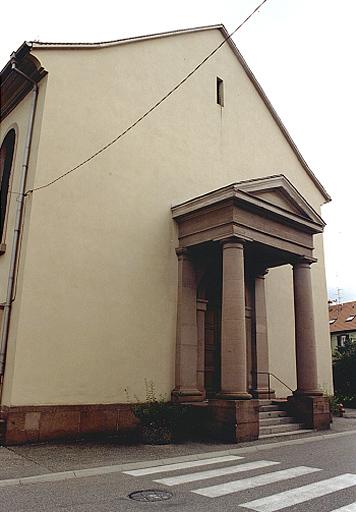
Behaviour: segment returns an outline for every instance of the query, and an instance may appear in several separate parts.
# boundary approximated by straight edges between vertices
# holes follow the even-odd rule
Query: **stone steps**
[[[307,434],[313,432],[312,430],[308,429],[302,429],[298,430],[289,432],[285,432],[269,434],[260,435],[259,438],[260,439],[278,438],[280,437],[291,436],[302,435]]]
[[[277,425],[289,423],[295,423],[295,419],[287,415],[287,412],[284,416],[280,417],[262,418],[260,416],[260,427],[265,427],[271,425]]]
[[[279,405],[261,405],[259,408],[260,412],[280,411],[281,410]]]
[[[260,424],[259,435],[259,439],[263,439],[275,437],[288,436],[310,433],[311,430],[303,428],[305,426],[300,423],[294,418],[288,415],[288,413],[285,409],[286,401],[261,400],[259,410],[259,420]]]
[[[262,412],[259,413],[260,421],[263,419],[272,418],[288,417],[288,413],[285,411],[279,410],[276,411]]]
[[[294,423],[285,423],[277,425],[264,426],[260,427],[260,435],[273,434],[296,431],[303,429],[303,424],[292,422]],[[290,419],[293,421],[293,418]]]

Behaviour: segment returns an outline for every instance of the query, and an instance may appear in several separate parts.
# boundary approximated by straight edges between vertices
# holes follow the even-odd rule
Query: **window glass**
[[[0,151],[0,242],[3,237],[6,214],[7,205],[8,199],[8,194],[11,171],[13,159],[15,142],[15,132],[13,129],[8,132],[1,146]]]

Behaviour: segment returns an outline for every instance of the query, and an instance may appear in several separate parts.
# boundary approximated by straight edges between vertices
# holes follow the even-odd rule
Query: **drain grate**
[[[169,500],[173,497],[172,493],[160,490],[152,489],[147,490],[143,490],[137,491],[130,493],[128,497],[133,500],[144,502],[153,502]]]

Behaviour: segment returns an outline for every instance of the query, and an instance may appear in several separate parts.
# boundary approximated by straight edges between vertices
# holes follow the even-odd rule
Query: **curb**
[[[273,448],[322,441],[332,438],[342,437],[356,434],[356,429],[348,431],[311,437],[295,439],[290,440],[233,449],[169,458],[154,460],[135,462],[106,466],[102,466],[84,469],[67,471],[54,473],[46,473],[28,477],[0,480],[0,488],[11,486],[24,485],[36,483],[53,482],[94,476],[98,476],[107,474],[121,472],[125,470],[142,469],[147,467],[164,465],[172,463],[182,462],[186,462],[194,460],[202,460],[227,455],[234,455],[246,453],[252,453],[260,451],[269,450]]]

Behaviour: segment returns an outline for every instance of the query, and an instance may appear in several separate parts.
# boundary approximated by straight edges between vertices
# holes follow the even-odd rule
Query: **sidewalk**
[[[80,442],[18,446],[6,448],[0,446],[0,488],[1,481],[62,472],[70,472],[93,468],[93,474],[98,474],[110,471],[109,465],[115,472],[115,467],[131,463],[141,463],[179,457],[187,457],[200,454],[202,458],[213,456],[213,452],[220,452],[243,448],[247,451],[255,451],[266,448],[273,444],[284,445],[316,441],[325,442],[329,436],[339,436],[356,434],[356,410],[348,409],[344,418],[334,418],[330,431],[312,432],[304,435],[270,439],[238,444],[189,443],[158,446],[144,445],[126,446],[120,445],[111,440],[99,442]]]
[[[350,409],[346,408],[344,417],[348,419],[356,419],[356,409]]]

